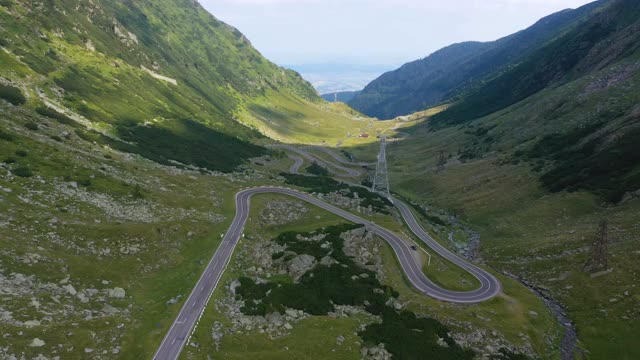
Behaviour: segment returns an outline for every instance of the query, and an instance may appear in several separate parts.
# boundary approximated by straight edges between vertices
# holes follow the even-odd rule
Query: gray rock
[[[24,324],[27,328],[36,327],[34,326],[39,326],[41,325],[40,321],[36,320],[27,320],[29,321],[25,321]]]
[[[119,287],[115,287],[115,288],[109,290],[109,296],[115,298],[121,299],[125,297],[126,295],[126,293],[124,289]]]
[[[212,333],[212,337],[214,341],[218,342],[222,339],[224,334],[221,332],[213,331]]]
[[[76,296],[77,295],[77,291],[76,290],[71,284],[69,284],[62,287],[62,288],[66,290],[68,294],[72,296]]]
[[[89,298],[82,292],[81,292],[77,294],[77,298],[83,303],[87,303],[89,302]]]
[[[118,313],[118,310],[114,307],[106,303],[102,309],[102,313],[103,311],[106,315],[110,316],[114,315]]]
[[[324,266],[330,266],[337,263],[337,261],[331,257],[330,256],[326,256],[321,259],[320,264]]]
[[[177,304],[179,300],[182,296],[183,295],[179,295],[175,297],[168,300],[166,304],[168,305],[172,305]]]
[[[442,338],[438,338],[437,344],[442,347],[449,347],[448,343]]]
[[[32,347],[41,347],[45,345],[45,342],[42,340],[38,338],[34,338],[30,344],[29,346]]]
[[[310,255],[304,254],[296,257],[292,259],[289,265],[289,271],[294,278],[294,279],[298,279],[308,271],[316,265],[316,261],[314,257]]]
[[[286,316],[288,316],[295,319],[296,318],[298,317],[298,311],[294,309],[286,309],[285,312]]]
[[[232,295],[235,296],[236,294],[236,289],[242,285],[238,279],[232,281],[229,287],[229,289]]]

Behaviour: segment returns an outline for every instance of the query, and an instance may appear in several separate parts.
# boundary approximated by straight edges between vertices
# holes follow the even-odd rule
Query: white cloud
[[[203,6],[219,18],[243,31],[256,47],[272,60],[282,64],[336,61],[361,62],[373,64],[396,64],[421,57],[451,43],[469,40],[492,40],[527,27],[543,16],[570,7],[575,7],[585,4],[589,0],[200,0]]]

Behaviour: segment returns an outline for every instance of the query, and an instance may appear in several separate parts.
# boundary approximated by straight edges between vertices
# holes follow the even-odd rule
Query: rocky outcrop
[[[300,310],[294,309],[286,309],[283,314],[276,312],[271,313],[264,316],[252,316],[243,314],[241,309],[244,305],[244,301],[236,301],[234,284],[239,281],[234,280],[227,286],[228,292],[222,297],[216,300],[214,305],[218,312],[226,315],[230,321],[230,325],[225,325],[221,322],[215,322],[211,330],[211,335],[214,342],[219,347],[220,342],[224,336],[249,331],[255,331],[266,334],[269,338],[274,339],[281,337],[290,333],[293,328],[293,324],[311,316]]]
[[[274,226],[287,224],[295,221],[301,219],[303,215],[307,213],[309,210],[301,201],[282,200],[268,202],[265,207],[261,212],[259,216],[260,222],[265,226]]]
[[[118,299],[122,299],[125,298],[125,290],[119,287],[118,287],[108,290],[108,293],[110,297]]]
[[[316,266],[317,262],[314,256],[303,254],[295,257],[289,261],[288,266],[289,273],[293,278],[295,283],[308,271],[312,269]]]
[[[139,43],[137,36],[131,32],[126,30],[124,26],[114,21],[112,25],[112,29],[114,33],[122,43],[130,47],[134,45],[138,45]]]
[[[385,271],[382,263],[381,250],[382,245],[381,240],[375,237],[373,232],[369,231],[364,226],[344,233],[340,236],[344,241],[344,246],[343,250],[345,254],[351,257],[361,266],[369,270],[376,272],[378,278],[381,282],[385,277]]]
[[[370,347],[363,347],[361,350],[361,358],[367,360],[388,360],[392,359],[392,354],[388,352],[385,348],[385,344],[381,343],[377,345]]]
[[[324,194],[316,194],[317,197],[322,200],[336,206],[354,211],[361,214],[368,216],[375,214],[374,208],[370,205],[366,207],[361,205],[362,199],[358,198],[357,194],[353,194],[353,197],[349,196],[351,191],[347,190],[340,190],[342,191],[328,193]]]

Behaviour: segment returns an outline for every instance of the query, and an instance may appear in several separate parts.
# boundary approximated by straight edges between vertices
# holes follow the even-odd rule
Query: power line
[[[380,152],[378,156],[375,175],[372,188],[372,191],[380,194],[388,198],[390,197],[389,183],[388,176],[386,157],[386,136],[381,134],[380,139]]]
[[[445,170],[445,166],[447,162],[446,156],[444,151],[440,151],[437,163],[436,173],[439,173]]]
[[[585,265],[585,270],[593,271],[608,270],[608,246],[609,242],[608,229],[608,220],[605,219],[600,222],[598,231],[592,244],[591,252],[591,256]]]

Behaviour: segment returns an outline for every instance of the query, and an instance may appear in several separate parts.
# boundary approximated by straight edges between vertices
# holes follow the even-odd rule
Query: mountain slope
[[[270,63],[259,54],[238,31],[216,20],[192,0],[115,1],[107,0],[55,0],[40,2],[25,0],[1,0],[0,5],[0,245],[0,332],[0,358],[150,359],[215,249],[234,215],[234,194],[244,187],[259,184],[284,186],[278,174],[290,167],[290,160],[259,146],[270,141],[262,133],[289,128],[310,143],[362,140],[357,136],[363,132],[373,133],[388,126],[362,117],[344,106],[325,103],[299,75]]]
[[[426,58],[409,63],[394,71],[385,74],[371,83],[355,98],[349,104],[356,109],[370,116],[386,119],[409,114],[458,97],[475,87],[525,58],[534,50],[560,34],[566,29],[602,5],[603,1],[598,1],[575,10],[565,10],[542,19],[527,29],[495,41],[485,43],[469,42],[452,45],[436,52]]]
[[[469,42],[452,45],[436,52],[425,59],[406,64],[396,71],[385,73],[368,85],[348,103],[352,107],[370,116],[386,119],[424,109],[441,101],[448,90],[445,84],[437,84],[463,64],[487,48],[487,44],[475,42]],[[427,85],[424,83],[426,79],[435,79]],[[416,96],[419,92],[420,96]]]
[[[633,290],[637,283],[640,224],[640,158],[637,145],[640,140],[640,3],[632,0],[611,1],[582,21],[581,26],[570,29],[529,55],[519,63],[461,97],[457,103],[437,109],[441,113],[422,115],[424,122],[408,129],[389,151],[390,180],[396,191],[434,213],[443,213],[445,208],[459,221],[467,223],[480,235],[480,256],[495,268],[514,276],[559,304],[573,322],[585,354],[593,359],[606,358],[634,359],[640,356],[633,334],[638,332],[637,296]],[[600,225],[608,223],[607,247],[602,252],[609,263],[599,263],[597,259]],[[450,241],[455,244],[466,241],[449,232]]]
[[[434,122],[451,123],[460,123],[489,114],[515,103],[549,86],[575,79],[591,72],[603,69],[619,60],[632,55],[640,49],[640,20],[640,4],[636,1],[618,0],[607,2],[605,6],[588,18],[578,26],[563,34],[529,55],[523,61],[479,87],[443,112],[434,117]]]
[[[54,107],[84,121],[89,127],[85,132],[98,131],[97,141],[166,162],[174,160],[191,165],[205,166],[211,170],[230,171],[248,157],[261,154],[264,150],[248,143],[260,140],[262,128],[251,129],[238,121],[250,121],[245,115],[247,107],[254,101],[270,93],[298,100],[298,109],[302,112],[321,106],[322,101],[312,87],[295,72],[277,66],[262,57],[238,30],[219,21],[193,0],[127,1],[110,1],[58,0],[41,3],[19,0],[10,0],[0,3],[0,22],[2,26],[0,74],[4,82],[19,87],[27,98],[29,107]],[[212,162],[200,157],[180,156],[185,151],[175,151],[175,158],[159,152],[158,146],[147,146],[160,136],[170,136],[167,142],[183,149],[204,132],[210,139],[217,139],[208,150],[218,152],[224,160]],[[332,116],[348,121],[349,116],[336,111]],[[197,130],[192,123],[205,125]]]
[[[539,114],[546,120],[559,120],[574,107],[587,107],[591,104],[586,99],[592,94],[628,80],[640,66],[636,61],[640,55],[640,2],[628,0],[615,0],[586,20],[578,27],[569,31],[533,53],[519,64],[496,77],[431,119],[432,128],[437,128],[466,123],[483,116],[489,115],[527,98],[545,89],[552,89],[605,70],[611,71],[607,77],[593,81],[578,99],[557,104],[557,108]],[[566,124],[559,122],[554,125],[563,131],[543,135],[528,152],[519,154],[523,158],[551,161],[554,165],[545,172],[541,178],[544,185],[551,191],[586,189],[602,196],[605,200],[615,203],[623,199],[626,193],[637,190],[638,179],[637,168],[640,159],[634,147],[640,137],[636,128],[638,120],[637,112],[627,98],[612,97],[608,94],[600,94],[594,101],[604,102],[590,114],[583,117],[580,123],[567,128]],[[522,130],[526,129],[529,124],[523,124]]]
[[[526,99],[497,112],[457,126],[429,126],[434,117],[424,119],[426,123],[405,129],[407,133],[388,150],[391,188],[437,215],[443,208],[480,235],[480,257],[497,269],[513,274],[561,305],[576,326],[578,338],[592,359],[609,358],[634,359],[640,356],[633,334],[638,332],[637,294],[634,290],[638,280],[637,255],[640,251],[640,177],[640,162],[637,149],[640,138],[640,53],[612,65],[556,87],[549,87]],[[609,247],[607,251],[610,272],[603,275],[587,268],[600,221],[609,220]],[[454,244],[466,243],[464,237],[453,234],[450,240]],[[438,170],[439,154],[446,154],[443,169]]]

